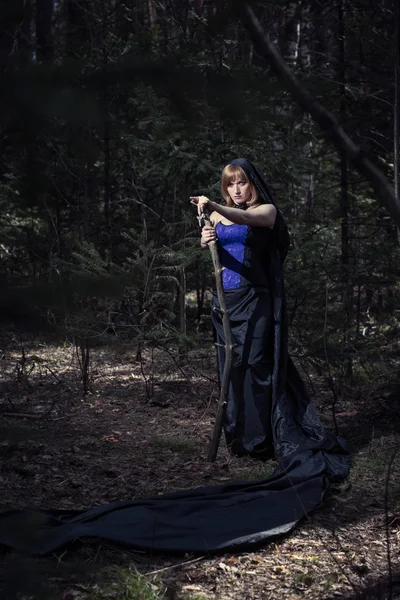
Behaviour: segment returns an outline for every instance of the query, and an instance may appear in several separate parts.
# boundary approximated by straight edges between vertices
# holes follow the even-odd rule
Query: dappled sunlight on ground
[[[213,424],[218,392],[212,346],[203,347],[182,358],[175,349],[142,351],[139,357],[125,345],[92,350],[89,375],[90,392],[83,396],[78,358],[73,345],[32,344],[4,346],[1,373],[0,425],[2,429],[0,483],[5,492],[0,501],[2,510],[21,507],[77,509],[199,486],[266,477],[273,471],[274,463],[261,463],[249,458],[239,460],[229,454],[222,439],[216,463],[210,464],[205,459]],[[387,582],[387,537],[393,558],[399,550],[399,516],[400,456],[392,457],[400,439],[398,422],[387,409],[392,400],[370,397],[367,402],[359,394],[339,400],[336,408],[340,430],[347,437],[354,452],[352,472],[348,480],[333,490],[325,505],[290,535],[255,552],[215,557],[152,557],[103,543],[86,540],[73,550],[68,548],[66,556],[77,556],[98,566],[97,583],[101,586],[101,566],[135,563],[140,571],[160,579],[181,597],[190,594],[206,598],[236,599],[355,598],[355,591],[369,585],[378,586],[375,598],[385,597],[379,585]],[[326,425],[332,425],[329,390],[314,376],[315,402]],[[93,598],[90,586],[85,591],[76,586],[74,598]]]

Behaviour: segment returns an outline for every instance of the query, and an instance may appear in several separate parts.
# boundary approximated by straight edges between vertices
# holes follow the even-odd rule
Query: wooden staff
[[[230,374],[233,356],[233,345],[231,329],[223,291],[222,278],[222,270],[219,258],[216,240],[207,243],[210,251],[214,269],[216,288],[219,305],[219,310],[222,316],[222,320],[225,342],[225,359],[220,389],[220,393],[215,421],[211,440],[209,446],[207,458],[208,462],[214,462],[216,458],[223,425],[223,421],[226,409],[230,379]],[[206,225],[212,226],[209,217],[204,211],[198,218],[201,229]]]

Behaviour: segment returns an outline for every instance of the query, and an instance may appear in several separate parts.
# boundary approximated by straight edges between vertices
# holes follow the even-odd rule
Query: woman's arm
[[[273,228],[275,221],[277,211],[274,205],[270,204],[263,204],[255,208],[251,208],[247,210],[239,210],[235,208],[219,205],[215,202],[209,201],[210,209],[214,210],[224,217],[237,224],[245,224],[251,226],[266,227]]]
[[[201,239],[200,244],[202,249],[206,249],[211,241],[216,241],[216,234],[214,226],[206,225],[202,228],[201,237]]]
[[[197,206],[199,214],[203,212],[206,205],[209,209],[218,213],[223,217],[237,224],[245,224],[251,226],[273,228],[275,222],[277,210],[273,204],[262,204],[255,208],[250,208],[246,211],[235,208],[220,205],[210,200],[204,196],[190,198],[191,202]]]

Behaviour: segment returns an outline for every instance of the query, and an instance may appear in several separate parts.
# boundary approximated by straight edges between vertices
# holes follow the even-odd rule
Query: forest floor
[[[0,422],[2,430],[0,476],[0,509],[32,508],[82,509],[123,499],[127,500],[198,486],[219,484],[237,480],[260,479],[273,471],[274,463],[261,464],[253,459],[237,459],[228,454],[222,442],[216,463],[206,462],[207,447],[215,413],[217,386],[212,344],[192,352],[180,365],[173,349],[145,351],[138,362],[128,346],[105,347],[93,350],[90,371],[91,392],[83,396],[76,350],[71,344],[53,345],[26,340],[22,344],[2,340]],[[81,540],[49,558],[35,559],[4,552],[1,571],[2,600],[50,598],[60,600],[180,598],[234,600],[400,598],[400,455],[394,455],[400,440],[400,417],[399,390],[389,385],[372,387],[368,381],[341,393],[336,408],[339,430],[350,442],[354,461],[349,479],[333,491],[321,508],[286,537],[255,551],[215,556],[152,556],[98,541]],[[325,383],[311,376],[314,402],[328,428],[332,426],[331,408],[332,394]],[[140,585],[137,573],[147,576]]]

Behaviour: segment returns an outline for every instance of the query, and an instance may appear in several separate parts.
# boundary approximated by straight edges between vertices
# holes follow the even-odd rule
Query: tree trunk
[[[184,15],[184,21],[183,25],[184,35],[185,40],[188,37],[189,33],[189,25],[188,27],[189,16],[190,0],[185,0]]]
[[[51,60],[53,57],[54,51],[52,37],[53,0],[36,0],[36,57],[39,62]]]
[[[398,0],[394,0],[395,38],[395,88],[394,111],[394,184],[396,199],[400,205],[400,152],[400,21],[400,12]],[[400,244],[400,228],[397,224],[397,230],[398,240]]]
[[[105,226],[111,244],[111,191],[110,170],[111,157],[110,148],[110,134],[109,111],[109,89],[107,71],[109,59],[107,43],[108,23],[106,4],[105,0],[103,0],[102,7],[102,51],[103,73],[103,138],[104,160],[104,212]]]
[[[179,327],[180,333],[182,337],[182,342],[179,347],[179,355],[180,363],[182,364],[186,361],[187,357],[186,345],[185,340],[187,333],[187,326],[186,303],[186,293],[187,289],[186,282],[186,275],[185,268],[182,264],[179,269],[179,313],[180,317],[179,320],[180,322]]]
[[[201,14],[204,2],[204,0],[194,0],[194,7],[197,15],[200,16]]]
[[[90,36],[86,12],[84,4],[81,0],[65,0],[66,22],[67,22],[66,35],[66,56],[82,58],[87,55]]]
[[[299,56],[300,36],[299,2],[296,0],[291,2],[286,6],[282,8],[283,13],[282,18],[282,33],[280,45],[281,47],[281,53],[286,63],[290,65],[292,68],[296,66]]]
[[[204,268],[200,269],[201,264],[199,260],[196,260],[195,267],[196,294],[197,304],[196,321],[200,322],[201,317],[204,303],[206,288],[206,281],[207,277]]]
[[[5,96],[7,88],[3,81],[7,67],[10,67],[10,59],[15,45],[15,41],[19,36],[19,42],[21,41],[18,32],[18,27],[24,16],[24,11],[23,0],[15,0],[13,3],[8,0],[0,0],[0,13],[1,17],[0,36],[0,86]],[[7,168],[6,164],[9,151],[8,146],[10,142],[8,134],[9,120],[9,111],[3,105],[0,114],[0,179]]]
[[[155,21],[155,14],[152,0],[147,0],[147,11],[148,23],[149,27],[152,27],[154,25]]]
[[[1,17],[0,38],[0,76],[2,76],[8,64],[10,56],[14,48],[16,33],[19,26],[23,19],[24,9],[24,4],[23,0],[13,0],[11,3],[10,0],[0,0],[0,13]]]
[[[341,256],[342,278],[342,299],[344,316],[343,331],[343,341],[347,349],[350,341],[350,331],[352,319],[352,289],[350,277],[349,211],[348,176],[348,164],[347,157],[342,155],[340,158],[340,204],[341,226]],[[343,4],[343,0],[340,0],[338,7],[339,39],[338,73],[340,96],[340,117],[342,123],[346,122],[347,113],[346,100],[346,72],[345,21],[346,16]],[[352,369],[352,365],[351,360],[346,360],[346,377],[351,379]]]
[[[299,10],[298,27],[297,63],[301,71],[308,72],[310,71],[312,59],[311,48],[313,32],[310,4],[304,1]],[[301,186],[302,198],[305,210],[305,220],[309,224],[314,206],[314,175],[311,169],[309,171],[305,170],[301,177]],[[304,130],[307,132],[308,139],[302,148],[306,163],[311,160],[313,149],[313,125],[312,120],[308,114],[303,115]]]
[[[125,41],[129,39],[132,35],[136,36],[141,18],[139,7],[137,6],[138,0],[118,0],[115,12],[115,29],[119,36]]]
[[[29,63],[32,59],[33,55],[32,46],[32,25],[33,15],[32,4],[33,0],[25,0],[23,18],[19,32],[18,38],[19,54],[19,58],[22,64]]]

